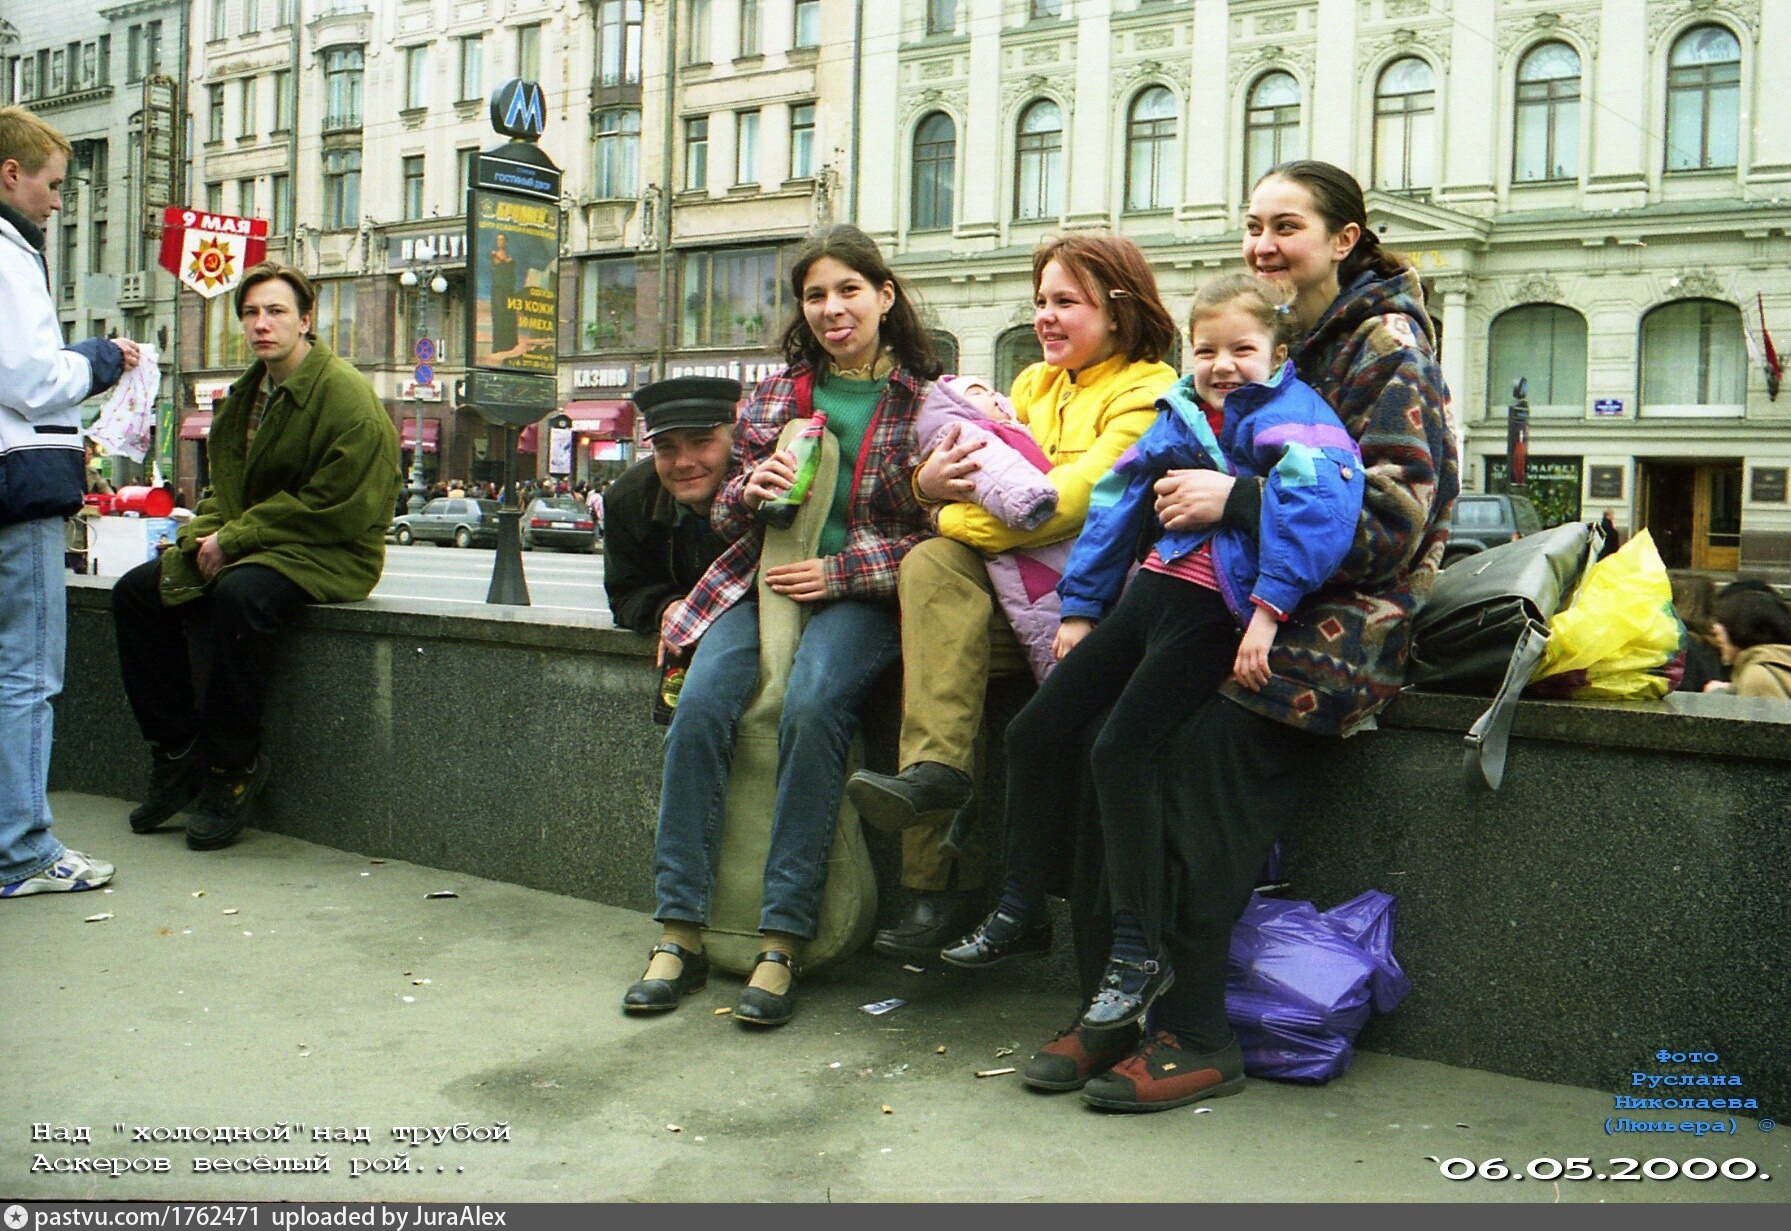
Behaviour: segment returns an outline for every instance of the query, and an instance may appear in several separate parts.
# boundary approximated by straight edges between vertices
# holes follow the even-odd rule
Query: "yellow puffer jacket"
[[[1132,361],[1118,354],[1076,374],[1040,362],[1027,368],[1015,380],[1011,396],[1020,422],[1026,425],[1054,465],[1048,476],[1059,496],[1056,514],[1030,533],[1011,529],[979,506],[966,502],[953,503],[940,510],[939,534],[988,553],[1053,543],[1077,536],[1086,520],[1092,488],[1112,467],[1122,453],[1145,432],[1156,419],[1156,399],[1177,379],[1172,368],[1159,361]]]

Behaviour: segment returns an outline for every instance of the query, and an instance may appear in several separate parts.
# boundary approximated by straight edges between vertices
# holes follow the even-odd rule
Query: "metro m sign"
[[[266,241],[269,229],[267,220],[214,214],[171,205],[164,210],[159,265],[206,299],[233,291],[247,269],[266,259]]]

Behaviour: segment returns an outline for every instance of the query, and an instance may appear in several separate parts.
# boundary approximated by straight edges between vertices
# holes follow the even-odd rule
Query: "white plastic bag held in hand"
[[[152,345],[140,345],[140,362],[122,376],[88,434],[91,439],[113,453],[121,454],[136,462],[142,462],[151,445],[151,437],[156,421],[156,401],[160,381],[157,349]]]

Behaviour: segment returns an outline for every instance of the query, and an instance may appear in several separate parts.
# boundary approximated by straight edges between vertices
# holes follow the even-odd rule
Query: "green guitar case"
[[[705,951],[716,968],[747,975],[762,945],[759,929],[764,869],[770,844],[777,785],[779,717],[797,646],[812,606],[775,594],[763,580],[767,569],[814,558],[840,464],[838,446],[831,434],[823,433],[820,468],[792,526],[785,529],[765,528],[758,583],[760,673],[758,689],[739,722],[729,784],[710,917],[704,936]],[[804,969],[814,969],[861,947],[873,931],[879,901],[874,870],[858,817],[842,796],[815,936],[799,956]],[[806,417],[785,424],[778,447],[785,450],[807,423]],[[848,776],[862,764],[862,742],[855,738],[845,771]]]

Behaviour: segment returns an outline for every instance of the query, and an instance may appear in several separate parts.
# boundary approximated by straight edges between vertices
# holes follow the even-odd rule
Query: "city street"
[[[422,544],[405,547],[388,543],[384,574],[373,596],[439,606],[444,611],[468,605],[482,606],[489,587],[495,556],[493,549],[464,549]],[[601,613],[607,620],[608,610],[603,587],[603,556],[538,548],[522,554],[532,607],[543,610],[562,610]]]

